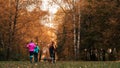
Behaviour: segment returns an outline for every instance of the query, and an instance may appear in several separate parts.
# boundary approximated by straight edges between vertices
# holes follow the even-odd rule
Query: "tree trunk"
[[[78,37],[77,42],[77,59],[79,59],[79,55],[80,51],[79,52],[80,48],[80,25],[81,27],[80,20],[80,9],[78,5],[78,10],[79,8],[78,13],[79,17],[78,22],[78,34],[77,39]]]
[[[75,14],[73,14],[73,20],[74,32],[74,48],[75,60],[77,56],[76,50],[77,52],[76,45],[77,41],[76,38],[76,34],[77,36],[76,31],[76,27],[75,18]]]
[[[75,60],[77,60],[77,31],[76,27],[77,29],[76,22],[76,10],[75,3],[76,5],[75,0],[73,0],[73,14],[72,12],[73,16],[73,24],[74,34],[73,32],[74,36],[74,50]]]
[[[12,7],[11,9],[12,2],[13,1],[9,0],[9,9],[10,13],[9,20],[9,33],[8,40],[7,49],[7,53],[6,57],[8,61],[11,57],[10,58],[10,53],[13,47],[12,44],[14,40],[15,37],[14,37],[16,26],[17,21],[18,9],[19,0],[15,0],[15,11],[16,9],[15,15],[13,21],[12,18]]]

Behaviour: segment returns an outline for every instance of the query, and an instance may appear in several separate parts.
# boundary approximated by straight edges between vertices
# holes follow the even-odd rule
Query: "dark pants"
[[[50,57],[52,61],[52,63],[55,63],[55,53],[50,53]]]
[[[38,53],[34,53],[34,61],[37,62],[38,62]]]
[[[28,52],[30,53],[30,61],[32,64],[32,61],[34,53],[33,51]]]

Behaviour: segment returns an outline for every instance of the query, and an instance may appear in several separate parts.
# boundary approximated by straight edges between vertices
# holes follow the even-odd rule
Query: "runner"
[[[28,45],[27,43],[27,48],[29,49],[29,53],[30,57],[29,55],[30,59],[30,63],[32,63],[32,61],[34,53],[34,49],[36,46],[33,42],[33,41],[32,39]]]

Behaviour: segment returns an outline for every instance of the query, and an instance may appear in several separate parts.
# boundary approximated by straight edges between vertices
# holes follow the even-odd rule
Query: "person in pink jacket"
[[[29,50],[30,57],[30,61],[32,64],[32,60],[34,55],[34,48],[36,47],[35,43],[31,40],[31,41],[28,45],[27,43],[27,47]]]

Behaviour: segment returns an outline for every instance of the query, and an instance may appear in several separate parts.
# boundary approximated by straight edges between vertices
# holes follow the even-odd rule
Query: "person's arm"
[[[39,45],[38,47],[37,45],[38,51],[39,53],[40,50]]]
[[[37,46],[38,48],[38,50],[40,50],[39,46]]]
[[[36,44],[34,44],[34,49],[36,46]]]
[[[54,52],[56,52],[56,48],[54,46]]]

